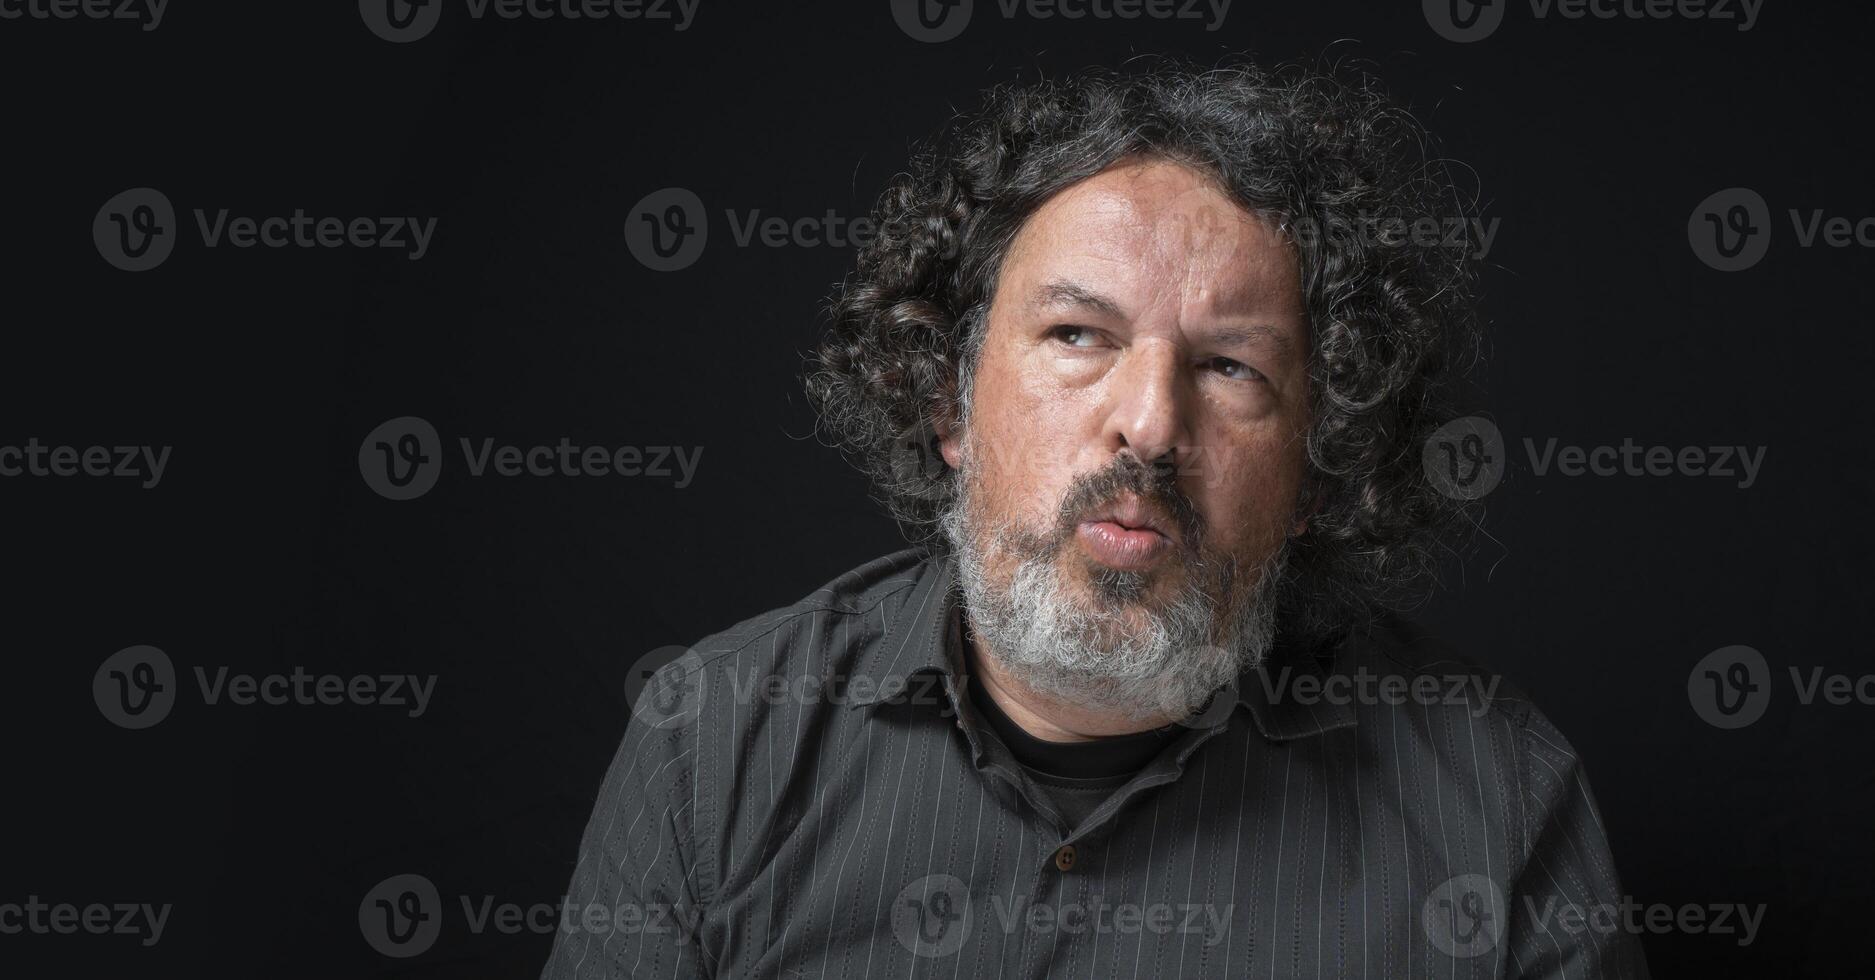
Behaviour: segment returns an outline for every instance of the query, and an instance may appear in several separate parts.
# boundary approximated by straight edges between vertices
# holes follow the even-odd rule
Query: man
[[[828,432],[859,459],[919,546],[864,564],[799,601],[702,641],[651,681],[598,796],[545,977],[1210,976],[1645,976],[1634,936],[1589,926],[1621,896],[1581,761],[1540,712],[1485,674],[1435,656],[1385,609],[1410,594],[1454,508],[1421,465],[1423,441],[1438,426],[1472,326],[1467,245],[1404,239],[1387,228],[1459,205],[1412,122],[1370,93],[1310,73],[1164,70],[999,90],[881,200],[881,234],[833,303],[833,326],[807,382]]]

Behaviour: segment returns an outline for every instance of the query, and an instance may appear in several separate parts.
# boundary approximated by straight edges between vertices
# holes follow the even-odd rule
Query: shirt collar
[[[891,699],[906,690],[914,675],[932,672],[954,679],[958,675],[953,660],[955,639],[947,636],[947,629],[962,600],[955,578],[954,562],[946,556],[932,556],[919,563],[916,579],[887,626],[881,641],[862,654],[849,690],[848,705],[867,706]]]
[[[961,612],[961,592],[956,580],[954,560],[948,556],[933,556],[920,563],[918,576],[889,624],[883,638],[862,657],[847,700],[850,706],[871,706],[911,690],[915,675],[934,672],[945,680],[944,687],[954,700],[960,653],[957,631],[948,629],[954,613]],[[1325,656],[1279,642],[1261,666],[1245,672],[1219,692],[1217,703],[1240,705],[1249,711],[1259,732],[1268,740],[1283,741],[1319,735],[1356,724],[1355,708],[1344,700],[1313,699],[1307,702],[1279,697],[1301,674],[1312,673],[1322,677],[1351,670],[1357,641],[1348,640],[1335,645]],[[1212,723],[1220,724],[1228,719],[1220,716]]]
[[[1329,675],[1352,672],[1356,640],[1349,639],[1336,644],[1325,657],[1279,640],[1261,665],[1240,675],[1220,697],[1234,695],[1237,702],[1249,710],[1259,730],[1268,740],[1283,741],[1320,735],[1356,724],[1355,708],[1347,699],[1311,699],[1306,701],[1291,697],[1280,697],[1281,692],[1292,691],[1295,678],[1302,675],[1312,675],[1325,680]]]

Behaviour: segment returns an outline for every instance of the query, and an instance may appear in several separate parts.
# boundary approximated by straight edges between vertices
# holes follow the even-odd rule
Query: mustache
[[[1064,494],[1050,537],[1056,542],[1067,540],[1087,513],[1130,493],[1147,505],[1163,510],[1180,533],[1175,545],[1191,555],[1203,554],[1204,521],[1194,501],[1179,487],[1176,467],[1169,463],[1147,463],[1129,450],[1122,450],[1106,467],[1074,479]]]

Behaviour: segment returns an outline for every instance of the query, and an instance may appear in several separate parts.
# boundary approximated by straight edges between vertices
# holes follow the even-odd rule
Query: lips
[[[1118,570],[1142,570],[1159,562],[1172,550],[1173,538],[1170,521],[1135,497],[1129,497],[1099,510],[1076,526],[1076,534],[1083,547],[1095,560]]]
[[[1128,531],[1149,530],[1168,540],[1176,538],[1172,522],[1160,512],[1147,506],[1139,497],[1129,495],[1110,505],[1097,510],[1087,518],[1087,523],[1109,523]]]

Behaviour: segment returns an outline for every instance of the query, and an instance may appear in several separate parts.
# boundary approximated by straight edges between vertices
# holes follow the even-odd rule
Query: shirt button
[[[1072,871],[1075,865],[1077,856],[1075,846],[1068,844],[1059,848],[1054,855],[1054,861],[1057,868],[1063,872]]]

